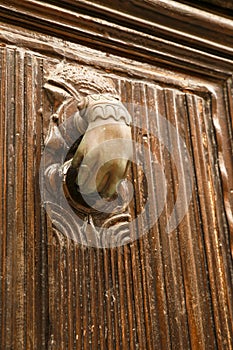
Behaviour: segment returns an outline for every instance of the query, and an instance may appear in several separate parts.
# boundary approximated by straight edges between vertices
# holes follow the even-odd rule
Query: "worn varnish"
[[[190,349],[232,349],[233,329],[232,258],[231,254],[232,236],[232,120],[232,80],[229,73],[233,68],[233,62],[222,57],[210,55],[208,64],[208,49],[197,57],[185,45],[181,48],[192,56],[181,69],[179,62],[172,62],[171,56],[165,59],[166,47],[164,43],[164,57],[153,57],[148,38],[140,54],[136,49],[134,60],[131,53],[123,56],[123,43],[111,49],[112,42],[104,33],[102,50],[92,49],[94,41],[92,34],[86,34],[79,45],[79,27],[64,41],[56,37],[61,34],[50,28],[50,36],[40,33],[36,20],[32,31],[6,24],[4,18],[11,18],[13,9],[2,10],[0,64],[0,103],[1,107],[0,130],[1,197],[0,274],[0,321],[1,327],[0,348],[5,349]],[[149,193],[153,198],[146,221],[150,222],[158,209],[160,197],[164,184],[156,175],[156,164],[150,159],[150,150],[164,169],[167,185],[167,198],[162,214],[147,234],[131,244],[116,248],[100,249],[83,246],[64,236],[52,223],[41,204],[39,184],[39,170],[41,156],[48,131],[49,118],[54,111],[54,106],[43,89],[50,69],[63,61],[92,68],[112,78],[123,102],[143,130],[133,129],[131,133],[140,146],[137,155],[142,162],[142,168],[132,166],[130,175],[134,186],[135,194],[129,210],[132,217],[137,216],[145,202]],[[183,178],[179,179],[174,159],[157,138],[152,136],[153,132],[164,133],[159,115],[166,118],[175,128],[185,142],[191,158],[192,173],[183,173]],[[193,193],[187,214],[174,231],[168,235],[165,230],[176,201],[180,181],[185,182],[186,177],[193,175]],[[180,146],[167,128],[165,137],[173,143],[177,158],[181,157]],[[42,17],[41,27],[47,25],[44,17],[34,8],[35,13]],[[139,233],[147,223],[141,220],[137,228]],[[181,61],[180,48],[173,53]],[[183,202],[188,200],[187,193],[183,191]],[[24,9],[19,6],[19,19]],[[147,184],[142,171],[148,174]],[[128,40],[137,45],[129,34]],[[32,2],[22,1],[25,6]],[[166,6],[163,11],[168,16]],[[160,12],[161,4],[156,9]],[[81,9],[88,5],[83,3]]]

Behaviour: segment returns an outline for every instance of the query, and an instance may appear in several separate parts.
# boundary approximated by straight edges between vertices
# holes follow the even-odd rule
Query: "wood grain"
[[[47,317],[45,309],[47,308],[47,295],[45,242],[46,232],[45,227],[42,223],[44,217],[41,212],[37,173],[41,152],[40,148],[41,140],[41,119],[36,117],[36,112],[41,107],[42,95],[41,60],[23,51],[12,49],[2,49],[1,54],[1,156],[2,171],[1,194],[1,299],[1,348],[30,348],[43,347],[45,343]]]
[[[0,206],[0,322],[1,328],[0,345],[1,349],[131,349],[232,349],[233,330],[232,247],[233,242],[232,199],[233,166],[232,161],[232,72],[233,62],[230,56],[230,45],[233,25],[230,19],[223,23],[220,16],[212,19],[211,26],[215,32],[201,36],[201,25],[194,29],[196,18],[204,28],[208,27],[207,13],[187,12],[183,18],[185,8],[180,3],[176,8],[167,2],[166,7],[156,1],[130,1],[124,10],[116,11],[117,2],[110,7],[109,0],[91,4],[86,0],[76,4],[80,23],[68,0],[63,2],[62,16],[55,18],[59,11],[50,0],[47,5],[39,1],[3,2],[0,6],[1,23],[0,76],[0,163],[1,167]],[[139,214],[149,194],[152,198],[147,217],[138,222],[137,229],[139,233],[156,215],[164,188],[164,182],[156,176],[156,164],[151,157],[151,153],[164,170],[167,187],[166,203],[157,221],[146,234],[130,244],[118,248],[98,249],[75,243],[53,226],[41,203],[39,183],[39,169],[50,118],[54,107],[43,88],[49,70],[62,61],[94,68],[114,80],[122,101],[142,129],[133,128],[133,137],[139,143],[136,155],[142,163],[141,167],[133,165],[130,172],[136,194],[129,208],[133,218]],[[192,173],[193,178],[193,194],[186,215],[171,234],[166,234],[166,226],[176,202],[180,180],[183,185]],[[183,167],[179,141],[172,133],[170,127],[163,131],[160,116],[165,117],[174,127],[185,142],[191,160],[192,172]],[[159,135],[165,135],[181,164],[182,178],[179,178],[174,158],[160,141]],[[150,12],[151,28],[143,19]],[[182,194],[184,203],[188,202],[188,193],[184,190]],[[136,18],[127,19],[128,12]],[[16,24],[14,15],[18,10]],[[182,209],[177,205],[177,214]],[[104,15],[106,22],[100,22]]]

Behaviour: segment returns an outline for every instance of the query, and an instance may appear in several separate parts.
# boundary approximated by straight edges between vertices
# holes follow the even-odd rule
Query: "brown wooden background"
[[[233,332],[232,327],[232,259],[231,254],[233,173],[232,168],[232,73],[233,63],[230,57],[230,38],[233,32],[233,24],[229,19],[215,18],[210,22],[207,14],[178,5],[171,9],[169,2],[130,1],[121,12],[84,1],[73,5],[67,0],[61,9],[39,1],[8,2],[1,3],[0,96],[1,111],[0,128],[0,162],[1,166],[0,207],[1,217],[0,228],[0,320],[1,328],[0,349],[218,349],[232,349]],[[133,133],[142,147],[139,153],[145,169],[150,175],[150,185],[155,192],[160,190],[160,181],[155,176],[155,170],[149,155],[150,149],[165,169],[168,191],[166,205],[158,221],[150,231],[132,244],[113,249],[97,249],[81,246],[66,238],[54,228],[41,205],[38,173],[49,121],[53,108],[42,89],[49,69],[61,61],[93,67],[115,81],[122,100],[144,128],[150,125],[151,131],[159,128],[158,115],[163,115],[172,123],[185,141],[191,156],[194,175],[193,197],[187,215],[174,232],[168,236],[164,230],[175,203],[178,179],[176,169],[172,159],[159,143],[147,134]],[[146,197],[145,187],[140,174],[133,166],[132,177],[135,181],[135,198],[130,210],[136,216]],[[156,194],[150,210],[150,216],[156,211]],[[215,29],[215,34],[205,30],[208,26]],[[149,12],[153,13],[146,23],[144,18]],[[135,16],[134,21],[127,13]],[[153,19],[153,26],[147,28]]]

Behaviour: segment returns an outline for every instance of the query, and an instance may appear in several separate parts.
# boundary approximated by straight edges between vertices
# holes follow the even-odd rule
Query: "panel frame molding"
[[[220,79],[230,75],[232,71],[232,50],[233,41],[231,33],[233,32],[233,21],[214,15],[210,15],[206,12],[172,1],[164,0],[160,1],[156,0],[131,0],[128,5],[120,6],[120,0],[115,5],[122,10],[113,9],[110,1],[91,2],[84,0],[74,2],[64,1],[55,6],[53,1],[23,0],[19,4],[17,0],[3,1],[0,5],[0,19],[14,25],[16,23],[27,30],[33,30],[69,41],[104,50],[110,53],[116,53],[142,61],[175,67],[180,70],[199,72],[205,75]],[[151,19],[139,17],[139,13],[152,14]],[[208,35],[214,36],[209,41]]]

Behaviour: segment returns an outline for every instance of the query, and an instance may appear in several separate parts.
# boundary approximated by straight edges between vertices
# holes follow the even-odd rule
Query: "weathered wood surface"
[[[62,25],[67,20],[78,15],[71,10],[66,16],[54,18],[59,14],[56,8],[36,1],[23,1],[19,4],[12,1],[1,4],[0,99],[1,108],[0,131],[1,197],[0,274],[0,321],[1,327],[0,348],[6,349],[232,349],[232,329],[233,315],[231,237],[233,228],[231,207],[232,203],[232,78],[233,62],[230,58],[230,34],[233,27],[231,22],[218,22],[216,41],[204,43],[198,27],[194,37],[180,45],[179,38],[185,35],[185,25],[172,43],[162,39],[163,31],[155,20],[153,33],[142,38],[142,34],[132,28],[131,22],[124,22],[125,35],[119,40],[117,28],[109,22],[104,24],[97,20],[101,12],[108,13],[107,9],[96,10],[93,3],[94,18],[86,17],[81,13],[79,22],[61,36]],[[78,65],[87,65],[113,79],[123,101],[133,117],[138,119],[143,129],[159,130],[159,115],[166,117],[175,127],[185,142],[191,157],[194,176],[193,196],[186,216],[170,235],[164,232],[175,203],[179,180],[173,158],[158,141],[147,133],[139,133],[135,127],[134,137],[142,147],[139,151],[144,169],[149,176],[149,188],[155,192],[148,219],[157,211],[157,195],[162,185],[156,175],[155,164],[151,162],[149,150],[154,153],[165,172],[167,184],[167,199],[163,212],[149,233],[129,245],[112,249],[98,249],[82,246],[65,237],[52,224],[41,205],[39,183],[39,167],[53,107],[43,89],[49,69],[63,60]],[[133,166],[131,175],[135,185],[135,197],[130,207],[131,215],[136,217],[147,197],[147,187],[139,168]],[[18,21],[25,24],[25,29],[7,24],[14,16],[14,8],[18,10]],[[151,9],[169,17],[167,7],[155,2]],[[173,34],[181,22],[171,19],[164,31],[165,37],[174,23]],[[198,20],[206,26],[206,17],[202,14]],[[58,22],[56,28],[51,23],[47,16]],[[147,31],[145,23],[138,17],[138,22]],[[79,9],[91,7],[86,1]],[[138,231],[142,230],[145,223],[140,221]],[[227,30],[224,38],[221,31],[224,26]],[[51,36],[43,34],[47,27]],[[213,55],[214,46],[218,46],[218,51]],[[109,32],[100,33],[104,26]],[[179,144],[175,149],[179,157]],[[41,16],[41,23],[34,19]],[[23,14],[31,11],[31,17]],[[221,48],[218,41],[221,35]],[[34,31],[28,29],[29,23]]]

